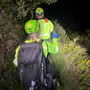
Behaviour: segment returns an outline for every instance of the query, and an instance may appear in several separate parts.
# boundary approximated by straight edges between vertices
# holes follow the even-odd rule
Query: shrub
[[[58,53],[56,55],[52,55],[52,57],[50,59],[53,65],[54,69],[54,77],[57,78],[57,79],[60,83],[62,88],[60,89],[63,90],[88,90],[90,89],[89,86],[89,79],[90,81],[89,76],[90,78],[89,73],[90,75],[89,66],[90,68],[89,64],[90,60],[89,62],[89,55],[87,53],[87,49],[85,47],[78,44],[77,41],[81,39],[77,36],[75,39],[74,37],[71,41],[67,34],[63,28],[63,27],[58,24],[57,25],[57,21],[54,21],[55,27],[56,32],[58,32],[60,37],[59,44],[60,48]]]

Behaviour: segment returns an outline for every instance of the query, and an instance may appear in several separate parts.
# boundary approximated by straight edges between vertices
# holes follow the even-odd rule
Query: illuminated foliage
[[[60,81],[61,87],[58,87],[60,88],[55,90],[89,90],[90,88],[90,82],[89,84],[90,80],[90,57],[87,53],[87,49],[83,46],[79,44],[78,44],[82,39],[78,36],[75,38],[74,38],[71,40],[67,34],[64,28],[61,26],[55,21],[54,22],[56,32],[58,32],[60,38],[59,41],[60,50],[56,55],[52,55],[52,57],[50,59],[52,63],[54,68],[54,72],[55,78],[56,78],[59,83]],[[88,39],[84,39],[84,40],[89,40],[89,37]],[[73,33],[73,37],[75,36]],[[85,38],[84,36],[83,38]],[[87,42],[89,41],[85,41]]]

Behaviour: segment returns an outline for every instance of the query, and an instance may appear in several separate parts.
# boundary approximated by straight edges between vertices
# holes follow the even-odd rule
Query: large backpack
[[[44,85],[46,80],[46,63],[43,53],[42,46],[38,43],[34,42],[32,43],[25,43],[21,45],[20,44],[20,48],[18,54],[18,65],[19,65],[18,67],[20,78],[22,82],[23,83],[30,87],[30,86],[34,86],[32,84],[36,83],[40,85],[40,84]]]

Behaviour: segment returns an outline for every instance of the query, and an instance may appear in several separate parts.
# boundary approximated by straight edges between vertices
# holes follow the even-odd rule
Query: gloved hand
[[[15,59],[14,58],[13,64],[17,67],[18,67],[18,61]]]
[[[58,34],[57,33],[53,33],[52,36],[52,38],[58,38]]]

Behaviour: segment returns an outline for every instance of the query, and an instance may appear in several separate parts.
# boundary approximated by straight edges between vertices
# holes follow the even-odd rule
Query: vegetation
[[[59,53],[55,54],[57,55],[52,55],[52,57],[50,59],[53,65],[54,69],[54,73],[55,77],[60,84],[62,86],[56,88],[58,89],[55,90],[89,90],[90,88],[90,82],[89,84],[90,78],[90,58],[88,54],[87,53],[87,49],[83,46],[77,43],[82,42],[82,39],[78,38],[78,36],[72,40],[70,40],[69,35],[68,37],[64,29],[57,23],[56,24],[56,20],[55,22],[54,20],[55,28],[58,28],[55,30],[59,30],[57,31],[59,34],[60,38],[59,43],[60,49]],[[86,39],[84,36],[83,39],[84,37],[83,41],[86,40],[87,36]],[[74,34],[73,36],[75,36]],[[88,42],[87,40],[86,42]]]
[[[11,19],[13,15],[14,18],[19,18],[20,19],[25,18],[29,13],[29,17],[32,18],[33,18],[33,14],[34,14],[33,10],[39,5],[43,3],[45,3],[49,5],[53,3],[57,2],[57,0],[0,0],[0,4],[1,4],[0,8],[4,9],[7,13],[9,16],[10,14]]]
[[[23,30],[24,24],[27,20],[29,15],[30,19],[34,17],[34,9],[39,5],[43,3],[45,3],[49,5],[57,1],[58,0],[0,0],[0,42],[0,52],[1,50],[0,57],[0,90],[25,90],[26,87],[23,86],[20,81],[18,75],[17,68],[14,67],[12,62],[14,58],[15,49],[19,43],[22,43],[25,39],[27,35],[24,32],[24,28]],[[51,55],[51,57],[50,59],[53,65],[54,69],[54,76],[60,85],[56,85],[55,88],[55,90],[90,90],[90,58],[87,52],[87,51],[90,52],[90,29],[87,29],[86,34],[82,35],[80,35],[77,33],[72,34],[72,35],[61,26],[59,24],[57,21],[53,21],[53,24],[54,22],[56,32],[58,32],[59,36],[59,44],[60,48],[58,53],[55,55]],[[67,34],[68,33],[70,34]]]

